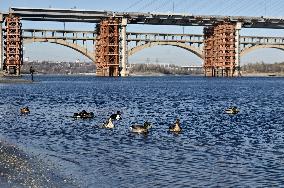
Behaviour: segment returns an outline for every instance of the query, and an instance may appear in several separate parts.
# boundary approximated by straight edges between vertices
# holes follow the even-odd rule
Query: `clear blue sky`
[[[284,17],[283,13],[284,7],[284,0],[195,0],[102,0],[15,0],[0,0],[0,11],[8,11],[9,7],[64,8],[68,9],[72,8],[98,10],[125,11],[152,12],[166,12],[187,13],[209,15],[231,15],[254,16]],[[158,59],[162,63],[176,63],[181,65],[194,64],[201,64],[201,60],[194,55],[182,49],[168,46],[160,46],[143,50],[129,58],[129,62],[145,62],[147,58],[154,62]],[[70,49],[53,44],[41,43],[33,43],[25,46],[25,56],[33,60],[37,59],[42,61],[43,59],[50,60],[66,61],[70,60],[73,61],[77,59],[90,61],[80,54]],[[284,61],[284,54],[282,51],[273,49],[262,49],[251,53],[240,59],[243,63],[259,61],[271,62],[280,61]],[[160,26],[138,25],[129,25],[127,28],[128,31],[159,32],[182,33],[182,27],[176,26]],[[284,30],[258,29],[242,29],[241,35],[254,35],[277,36],[284,36]],[[35,28],[58,29],[63,29],[63,23],[55,23],[23,22],[23,28]],[[94,28],[94,24],[88,24],[66,23],[66,29],[81,30],[83,29],[90,30]],[[202,33],[202,27],[185,27],[185,33]]]

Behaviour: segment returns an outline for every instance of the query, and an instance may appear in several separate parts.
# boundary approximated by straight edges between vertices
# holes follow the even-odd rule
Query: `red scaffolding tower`
[[[23,53],[22,38],[22,34],[20,18],[11,14],[6,17],[5,21],[4,38],[4,59],[3,70],[5,70],[7,74],[14,74],[19,75],[20,73],[20,69],[23,62]]]
[[[236,33],[235,24],[227,22],[224,22],[212,27],[208,27],[204,28],[204,51],[205,59],[204,64],[205,76],[213,76],[211,77],[220,76],[233,77],[236,67],[235,62],[236,46],[235,31]]]
[[[98,26],[97,33],[97,37],[95,49],[96,59],[96,63],[97,67],[96,74],[98,76],[119,76],[119,23],[120,23],[118,19],[113,19],[111,18],[106,20],[102,20]]]

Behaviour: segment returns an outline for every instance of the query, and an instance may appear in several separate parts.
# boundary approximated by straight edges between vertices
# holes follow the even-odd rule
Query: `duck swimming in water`
[[[108,121],[105,122],[102,126],[102,128],[105,128],[110,129],[114,128],[114,125],[112,121],[112,118],[109,118]]]
[[[131,125],[130,127],[130,131],[134,132],[135,133],[142,133],[147,134],[149,131],[149,127],[150,129],[151,125],[150,123],[146,121],[143,125]]]
[[[28,107],[25,107],[20,109],[21,114],[26,114],[30,113],[30,111]]]
[[[110,118],[113,120],[121,120],[122,118],[121,117],[121,113],[122,112],[118,111],[116,113],[111,115]]]
[[[94,113],[93,112],[89,112],[89,114],[87,111],[83,110],[82,111],[78,113],[74,113],[73,118],[79,118],[83,119],[92,118],[94,117]]]
[[[233,106],[235,107],[231,107],[225,110],[226,113],[229,114],[236,114],[240,112],[240,111],[237,107]]]
[[[103,124],[102,128],[106,128],[111,129],[115,127],[113,123],[113,121],[119,120],[123,119],[121,117],[121,112],[119,111],[117,111],[116,114],[112,114],[107,121]]]
[[[178,119],[176,119],[176,122],[172,125],[169,126],[169,131],[172,132],[176,132],[177,133],[182,131],[182,129],[180,125],[180,120]]]

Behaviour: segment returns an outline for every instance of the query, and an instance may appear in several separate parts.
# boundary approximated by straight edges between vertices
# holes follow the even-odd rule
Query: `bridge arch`
[[[271,48],[278,49],[284,51],[284,45],[254,45],[256,46],[252,46],[248,48],[244,48],[241,52],[240,56],[243,56],[255,50],[265,48]]]
[[[199,58],[204,59],[203,51],[196,47],[184,44],[185,43],[171,42],[148,42],[148,43],[138,46],[135,47],[129,50],[128,51],[128,56],[130,56],[146,48],[148,48],[160,45],[166,45],[175,46],[186,50],[191,52],[199,57]]]
[[[87,49],[79,45],[69,42],[65,41],[67,40],[57,39],[24,39],[24,44],[27,44],[35,42],[48,42],[58,44],[63,46],[68,47],[80,53],[88,58],[93,62],[95,62],[95,53],[93,52],[88,51]]]

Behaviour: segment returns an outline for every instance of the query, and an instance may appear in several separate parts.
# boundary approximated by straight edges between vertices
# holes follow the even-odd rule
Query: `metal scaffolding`
[[[11,14],[6,17],[5,21],[4,38],[4,61],[3,70],[5,70],[7,74],[11,74],[20,75],[20,69],[23,62],[23,53],[22,34],[20,18]]]
[[[227,22],[223,22],[213,27],[208,27],[204,28],[204,51],[205,59],[204,64],[205,76],[209,76],[216,77],[220,76],[229,77],[233,77],[236,67],[235,63],[236,45],[236,41],[235,43],[236,37],[235,38],[236,29],[235,24]]]
[[[98,76],[119,76],[119,23],[120,23],[118,19],[114,19],[110,18],[111,19],[103,20],[101,21],[97,29],[97,37],[95,49],[96,59],[96,63],[97,67],[96,74]]]

